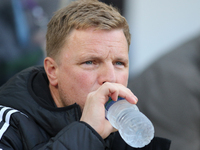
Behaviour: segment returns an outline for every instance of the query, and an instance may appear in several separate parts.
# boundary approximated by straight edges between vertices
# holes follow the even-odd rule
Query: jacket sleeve
[[[74,122],[70,124],[64,128],[54,137],[50,137],[46,134],[44,130],[40,128],[34,121],[33,119],[22,113],[14,109],[8,107],[4,107],[0,106],[0,150],[31,150],[70,150],[94,150],[92,149],[99,150],[105,150],[105,142],[95,130],[87,124],[83,122]]]
[[[75,122],[66,127],[61,131],[45,145],[42,149],[49,150],[59,150],[57,149],[64,150],[95,150],[103,150],[105,149],[105,145],[104,141],[100,136],[100,135],[96,133],[96,131],[87,124],[83,122]]]

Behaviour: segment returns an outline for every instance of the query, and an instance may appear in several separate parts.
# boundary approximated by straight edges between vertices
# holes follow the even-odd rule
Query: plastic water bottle
[[[154,129],[153,125],[149,119],[142,113],[141,113],[136,105],[130,103],[123,98],[119,97],[117,102],[113,101],[112,101],[111,97],[105,105],[106,111],[106,117],[114,128],[118,129],[119,132],[123,140],[129,145],[136,148],[140,148],[150,143],[154,136]]]

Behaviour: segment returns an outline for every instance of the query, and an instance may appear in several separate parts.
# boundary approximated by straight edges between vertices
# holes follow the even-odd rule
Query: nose
[[[99,71],[99,74],[98,81],[100,85],[105,84],[103,83],[108,82],[115,83],[116,81],[116,74],[114,66],[111,62],[110,64],[103,65]]]

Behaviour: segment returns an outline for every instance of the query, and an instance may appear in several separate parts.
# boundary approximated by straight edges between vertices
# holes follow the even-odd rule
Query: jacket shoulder
[[[16,149],[14,150],[23,149],[30,149],[38,145],[38,143],[42,143],[46,141],[47,139],[41,131],[33,120],[33,119],[18,110],[0,105],[0,127],[1,125],[0,134],[0,148],[5,149]]]

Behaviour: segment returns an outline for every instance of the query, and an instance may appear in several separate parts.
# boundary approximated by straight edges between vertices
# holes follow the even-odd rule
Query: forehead
[[[67,58],[69,62],[69,58],[76,60],[74,59],[84,58],[88,58],[89,56],[94,57],[101,57],[102,59],[109,54],[112,54],[109,56],[115,57],[119,57],[122,59],[128,59],[128,44],[123,32],[124,31],[120,29],[110,30],[96,30],[93,28],[89,28],[91,29],[73,30],[68,37],[67,36],[66,42],[62,49],[61,56]]]
[[[88,28],[90,29],[78,30],[73,30],[69,36],[68,39],[68,46],[73,46],[75,45],[85,47],[87,46],[92,47],[97,47],[101,48],[102,47],[114,48],[119,48],[128,49],[128,44],[126,40],[125,36],[122,29],[106,30],[96,30],[93,28]]]

